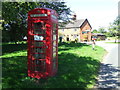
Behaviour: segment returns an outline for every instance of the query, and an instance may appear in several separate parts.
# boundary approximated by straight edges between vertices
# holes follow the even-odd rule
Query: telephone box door
[[[47,37],[46,32],[46,22],[44,21],[37,20],[39,21],[32,21],[31,24],[31,30],[29,32],[29,36],[28,34],[29,39],[28,43],[29,47],[28,55],[29,61],[28,68],[30,72],[29,76],[30,75],[33,75],[30,77],[37,77],[35,78],[45,77],[46,75],[46,69],[47,71],[46,62],[46,52],[48,45],[47,47],[46,40],[46,35]]]

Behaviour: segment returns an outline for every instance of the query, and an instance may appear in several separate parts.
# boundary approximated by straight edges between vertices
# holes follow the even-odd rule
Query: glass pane
[[[53,34],[56,34],[56,24],[53,24]]]
[[[53,64],[53,69],[56,69],[56,61],[54,59]]]
[[[56,35],[53,35],[53,40],[56,40]]]
[[[44,42],[34,42],[33,45],[37,47],[42,47],[44,44]]]
[[[56,52],[56,47],[53,47],[53,52]]]
[[[33,69],[33,71],[37,71],[44,72],[46,71],[46,62],[45,61],[37,60],[33,60],[33,65],[35,66],[31,69]]]
[[[33,27],[34,34],[45,34],[46,30],[45,32],[45,24],[40,22],[36,23],[35,24],[34,22]]]
[[[56,34],[56,30],[53,30],[53,34]]]
[[[53,55],[53,60],[56,56],[56,52],[54,52]]]
[[[56,41],[53,41],[53,47],[56,46]]]
[[[45,30],[40,29],[38,30],[34,30],[34,34],[45,34],[46,33]]]
[[[34,59],[45,59],[45,55],[43,54],[35,54],[33,55]]]
[[[33,52],[36,53],[45,53],[45,48],[33,48]]]

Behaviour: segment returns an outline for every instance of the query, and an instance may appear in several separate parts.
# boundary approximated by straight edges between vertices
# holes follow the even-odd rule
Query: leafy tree
[[[3,30],[4,30],[3,33],[4,31],[3,36],[3,41],[8,41],[6,37],[9,37],[10,39],[8,40],[16,42],[22,40],[22,38],[26,35],[27,29],[26,21],[27,17],[27,12],[32,9],[34,9],[34,8],[36,5],[36,3],[28,2],[2,2],[2,7],[3,5],[2,10],[2,17],[4,21]],[[9,26],[4,26],[7,25]],[[7,36],[6,35],[7,32]]]
[[[71,10],[68,8],[67,7],[65,4],[65,2],[60,2],[56,1],[58,2],[2,2],[2,18],[4,21],[3,26],[2,24],[4,32],[3,34],[3,38],[4,40],[2,41],[14,41],[16,42],[22,40],[23,38],[27,33],[27,15],[28,11],[29,11],[35,8],[41,8],[45,7],[46,8],[50,8],[56,10],[59,16],[58,19],[63,21],[66,22],[68,21],[68,18],[64,17],[63,18],[63,13],[64,11],[66,15],[70,15]],[[9,40],[5,40],[8,39],[6,36],[9,37]],[[9,25],[7,26],[4,25]]]
[[[93,33],[97,33],[99,32],[95,29],[91,32]]]
[[[114,35],[110,34],[112,33],[108,31],[105,33],[106,37],[112,37]]]
[[[70,16],[72,11],[71,11],[69,7],[68,9],[66,4],[65,6],[65,2],[41,2],[38,4],[42,5],[38,7],[41,7],[50,8],[54,10],[56,10],[56,12],[57,12],[59,16],[58,17],[59,21],[60,20],[66,21],[65,22],[69,20],[69,14]],[[64,16],[65,14],[65,18]]]
[[[105,28],[104,27],[100,27],[98,30],[99,33],[104,33],[102,34],[106,33]]]
[[[115,43],[116,41],[116,40],[120,34],[120,17],[117,17],[115,21],[114,19],[114,21],[111,25],[110,23],[109,29],[108,29],[111,34],[111,35],[115,37]]]

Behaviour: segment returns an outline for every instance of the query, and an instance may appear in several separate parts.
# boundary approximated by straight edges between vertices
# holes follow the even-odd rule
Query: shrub
[[[97,37],[97,41],[100,41],[102,39],[98,38]]]

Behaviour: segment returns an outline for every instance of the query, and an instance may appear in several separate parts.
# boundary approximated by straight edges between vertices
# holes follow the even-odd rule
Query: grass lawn
[[[59,48],[58,57],[59,61],[58,72],[56,75],[56,76],[48,78],[49,79],[41,79],[38,81],[35,80],[37,79],[32,79],[28,77],[27,76],[27,54],[26,50],[27,46],[26,44],[16,44],[18,45],[12,44],[3,44],[3,55],[1,56],[2,58],[2,87],[5,88],[92,88],[95,82],[95,79],[97,75],[100,63],[100,62],[105,54],[106,52],[103,48],[96,46],[96,50],[92,50],[92,46],[81,43],[61,43],[60,45],[59,43]]]
[[[105,43],[116,44],[120,44],[120,42],[115,42],[117,43],[113,42],[107,42]]]

